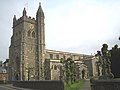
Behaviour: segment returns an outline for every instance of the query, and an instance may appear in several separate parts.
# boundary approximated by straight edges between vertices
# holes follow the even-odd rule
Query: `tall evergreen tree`
[[[75,72],[74,65],[75,64],[73,60],[71,59],[73,58],[67,58],[67,60],[62,60],[61,58],[61,63],[62,63],[65,69],[65,77],[66,75],[65,80],[67,84],[71,84],[75,82],[75,76],[74,78],[75,74],[74,76]]]
[[[119,49],[117,43],[110,51],[111,52],[111,56],[110,60],[111,62],[111,70],[114,75],[115,79],[116,78],[120,77],[120,69],[119,71],[120,65],[120,47]]]

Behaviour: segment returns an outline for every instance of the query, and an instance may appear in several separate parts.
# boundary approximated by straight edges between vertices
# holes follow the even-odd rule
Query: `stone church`
[[[82,72],[84,69],[85,73],[85,78],[90,78],[88,77],[97,75],[97,68],[96,63],[97,59],[93,56],[91,55],[87,55],[75,53],[66,52],[62,51],[50,50],[46,49],[45,44],[45,25],[44,20],[45,16],[41,6],[40,4],[36,13],[36,18],[32,18],[29,16],[27,16],[27,12],[25,8],[24,9],[22,15],[18,20],[14,14],[13,21],[13,34],[11,37],[11,43],[9,49],[9,72],[8,70],[9,75],[8,76],[9,80],[51,80],[58,80],[62,78],[64,80],[65,77],[63,71],[63,67],[59,60],[63,59],[66,60],[67,58],[72,57],[72,58],[76,64],[77,65],[79,66],[79,70],[76,72],[79,72],[80,77],[82,76]]]

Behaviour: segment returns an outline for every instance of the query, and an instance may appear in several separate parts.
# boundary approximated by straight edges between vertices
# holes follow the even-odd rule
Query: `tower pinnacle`
[[[39,6],[41,6],[41,2],[39,2]]]
[[[41,2],[39,2],[39,7],[37,12],[37,16],[39,16],[44,17],[44,13],[41,6]]]
[[[16,20],[16,15],[14,15],[13,20],[14,23]]]
[[[16,15],[14,15],[13,20],[13,26],[15,24],[16,20]]]
[[[23,16],[26,16],[26,9],[24,8],[23,12]]]

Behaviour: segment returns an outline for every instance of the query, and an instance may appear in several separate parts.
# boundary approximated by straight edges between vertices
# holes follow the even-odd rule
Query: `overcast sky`
[[[95,52],[101,48],[103,43],[108,43],[109,47],[110,48],[116,44],[120,45],[120,40],[119,42],[118,38],[120,35],[120,0],[1,0],[0,5],[0,56],[0,60],[6,61],[4,60],[9,57],[9,50],[10,40],[12,33],[12,20],[14,15],[18,16],[16,17],[18,18],[22,16],[22,12],[24,7],[26,7],[27,11],[27,15],[32,17],[36,17],[36,12],[38,8],[39,4],[40,1],[45,14],[45,24],[46,44],[46,48],[48,49],[64,51],[79,53],[84,54],[94,54]]]

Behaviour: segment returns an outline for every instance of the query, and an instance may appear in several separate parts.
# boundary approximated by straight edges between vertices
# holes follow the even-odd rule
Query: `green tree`
[[[74,64],[74,60],[73,62],[72,58],[67,58],[67,60],[60,59],[62,60],[60,61],[63,65],[65,69],[65,77],[66,75],[65,80],[68,85],[69,84],[73,84],[75,80],[74,77],[75,79],[74,75],[75,76]]]
[[[69,66],[70,76],[70,81],[72,85],[74,82],[74,61],[70,58],[68,58],[69,62]]]
[[[111,60],[111,70],[114,75],[115,78],[119,78],[120,76],[120,71],[117,69],[120,68],[120,49],[117,44],[115,45],[114,46],[110,51],[111,55],[110,62]]]

